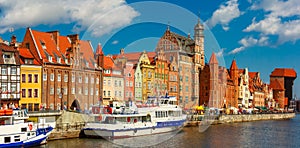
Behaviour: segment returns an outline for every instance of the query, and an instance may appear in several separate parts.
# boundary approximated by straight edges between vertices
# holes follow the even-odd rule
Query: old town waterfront
[[[150,136],[151,137],[143,137],[124,139],[118,141],[110,142],[104,139],[79,138],[69,139],[62,140],[50,141],[45,145],[39,146],[42,148],[56,148],[79,147],[117,147],[132,146],[130,147],[139,146],[146,146],[150,143],[155,144],[150,147],[221,147],[271,147],[300,147],[299,135],[300,131],[300,115],[296,115],[296,117],[288,120],[268,120],[253,122],[232,123],[224,124],[212,125],[204,132],[199,132],[197,127],[186,127],[180,132],[176,134],[171,138],[161,143],[157,143],[156,140],[167,136],[163,134]]]

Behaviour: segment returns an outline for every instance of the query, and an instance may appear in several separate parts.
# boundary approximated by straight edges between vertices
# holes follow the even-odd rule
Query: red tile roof
[[[254,79],[252,78],[256,78],[254,77],[259,73],[257,72],[248,72],[249,78]]]
[[[83,53],[83,58],[88,62],[89,66],[89,68],[95,68],[94,65],[95,61],[94,56],[93,49],[91,45],[90,41],[88,41],[80,40],[79,45],[80,43],[80,52]],[[84,62],[83,64],[85,64]]]
[[[104,61],[103,68],[106,69],[112,69],[114,67],[114,63],[112,58],[108,56],[104,56]]]
[[[103,52],[103,50],[101,44],[99,43],[96,50],[96,54],[99,55],[104,55]]]
[[[25,58],[28,58],[33,59],[34,58],[32,54],[30,53],[29,49],[25,48],[19,48],[20,57],[21,56]]]
[[[270,76],[273,77],[292,77],[296,78],[297,76],[297,74],[295,70],[294,69],[284,68],[275,68],[275,69],[271,74]]]

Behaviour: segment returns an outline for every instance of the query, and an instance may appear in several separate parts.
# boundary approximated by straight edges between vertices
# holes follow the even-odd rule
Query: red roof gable
[[[230,70],[234,69],[238,69],[237,65],[235,60],[233,60],[231,65]]]
[[[214,52],[213,52],[210,59],[209,64],[218,64],[218,61]]]
[[[297,74],[294,69],[284,68],[275,68],[275,69],[271,74],[270,76],[273,77],[292,77],[296,78],[297,76]]]
[[[259,73],[257,72],[248,72],[249,78],[254,79],[252,78],[256,78],[254,77]]]
[[[80,40],[79,45],[80,43],[80,52],[83,53],[83,57],[88,63],[90,68],[94,68],[94,64],[92,63],[95,63],[94,55],[92,46],[91,45],[89,41]],[[84,62],[83,64],[85,64]]]

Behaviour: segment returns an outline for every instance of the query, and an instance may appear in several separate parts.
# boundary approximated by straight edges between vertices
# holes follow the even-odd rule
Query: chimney
[[[10,46],[15,47],[16,45],[16,36],[14,34],[11,38],[11,41]]]
[[[123,47],[120,51],[120,54],[123,55],[124,55],[124,49]]]
[[[59,31],[51,31],[47,33],[51,33],[52,34],[52,38],[55,42],[58,49],[59,49]]]
[[[69,39],[70,37],[71,43],[72,44],[78,42],[79,42],[79,35],[78,34],[74,34],[72,35],[68,35]]]

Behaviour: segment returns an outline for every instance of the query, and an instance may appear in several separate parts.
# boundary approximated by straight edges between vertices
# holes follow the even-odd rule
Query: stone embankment
[[[214,124],[235,123],[238,122],[247,122],[265,120],[281,120],[290,119],[295,117],[295,113],[280,113],[276,114],[247,114],[231,115],[227,115],[225,114],[212,117],[215,119],[209,118],[211,120],[215,120],[211,123]],[[190,115],[189,117],[188,115],[188,120],[185,126],[196,126],[200,124],[201,122],[202,121],[207,119],[207,117],[203,115]]]
[[[264,120],[281,120],[290,119],[295,117],[295,113],[279,113],[277,114],[250,114],[232,115],[223,115],[219,116],[218,120],[217,120],[213,123],[218,124],[226,123],[243,122],[255,121]]]
[[[70,138],[75,138],[79,137],[81,129],[85,124],[85,123],[89,121],[93,121],[93,119],[92,117],[85,114],[76,113],[76,112],[63,111],[61,115],[56,121],[56,127],[53,131],[49,137],[49,140],[63,139]]]

